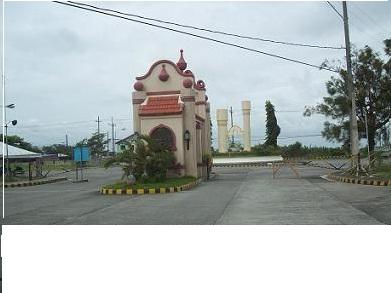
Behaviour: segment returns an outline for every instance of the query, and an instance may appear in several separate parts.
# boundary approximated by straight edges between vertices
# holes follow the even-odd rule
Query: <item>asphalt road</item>
[[[284,168],[274,180],[270,168],[251,167],[253,168],[215,168],[217,175],[212,181],[202,183],[194,189],[178,193],[134,196],[103,196],[98,193],[100,185],[117,180],[122,172],[118,169],[88,169],[89,183],[73,183],[67,181],[44,185],[9,189],[5,189],[5,219],[2,224],[383,224],[391,224],[391,188],[348,184],[327,181],[318,176],[327,173],[326,169],[311,167],[298,168],[302,178],[298,180],[289,169]]]

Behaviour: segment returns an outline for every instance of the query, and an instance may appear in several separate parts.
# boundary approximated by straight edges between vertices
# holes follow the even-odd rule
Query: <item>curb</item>
[[[376,179],[367,179],[353,178],[342,176],[334,175],[332,174],[327,176],[328,178],[345,183],[358,184],[368,185],[381,186],[391,186],[391,179],[380,180]]]
[[[60,178],[47,179],[43,180],[39,180],[27,182],[14,183],[10,183],[4,184],[4,188],[23,187],[29,186],[46,184],[61,181],[67,180],[67,177],[58,177]]]
[[[100,193],[104,195],[133,195],[154,194],[160,194],[178,192],[191,189],[192,188],[199,184],[202,180],[203,179],[198,179],[195,181],[178,187],[160,188],[154,188],[132,189],[117,189],[101,188]]]

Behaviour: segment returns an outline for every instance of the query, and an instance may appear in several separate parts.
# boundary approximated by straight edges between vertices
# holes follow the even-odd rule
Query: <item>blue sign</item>
[[[89,161],[90,159],[90,155],[89,148],[87,147],[75,147],[73,150],[73,157],[75,162],[82,162]]]

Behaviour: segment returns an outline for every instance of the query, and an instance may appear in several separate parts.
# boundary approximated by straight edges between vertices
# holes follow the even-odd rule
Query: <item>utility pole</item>
[[[100,122],[102,122],[102,119],[101,121],[99,116],[98,116],[96,121],[97,123],[98,130],[98,134],[100,134]]]
[[[65,139],[65,143],[67,149],[68,147],[68,135],[66,134]]]
[[[357,176],[360,169],[359,154],[359,146],[358,131],[356,113],[356,105],[353,86],[353,81],[351,59],[349,31],[347,7],[346,1],[342,1],[343,9],[344,32],[345,36],[346,57],[347,67],[347,88],[348,98],[351,102],[350,123],[350,142],[351,146],[352,166],[356,171]]]
[[[368,159],[369,163],[368,166],[368,170],[371,171],[371,157],[369,143],[368,125],[367,114],[368,113],[364,112],[365,123],[366,133],[367,143]]]
[[[107,151],[109,154],[109,144],[110,140],[109,137],[109,133],[107,130],[106,134],[107,140]]]
[[[231,125],[231,129],[232,129],[234,124],[233,123],[233,114],[232,105],[230,108]],[[234,144],[234,136],[232,133],[231,141],[232,147]]]
[[[109,124],[112,128],[112,145],[113,155],[115,155],[115,125],[113,119],[113,117],[111,117],[111,124]]]

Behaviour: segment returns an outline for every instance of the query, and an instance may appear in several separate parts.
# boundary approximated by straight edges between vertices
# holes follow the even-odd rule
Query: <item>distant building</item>
[[[175,155],[177,162],[176,174],[182,176],[206,177],[206,167],[202,161],[203,155],[211,153],[210,121],[210,107],[206,93],[205,83],[201,80],[196,81],[195,75],[190,70],[186,70],[187,64],[183,57],[183,50],[181,50],[180,58],[177,64],[168,60],[161,60],[154,63],[145,75],[137,77],[132,98],[133,108],[134,131],[144,135],[148,135],[160,142],[169,146]]]
[[[137,138],[138,134],[139,133],[134,133],[124,138],[119,140],[115,143],[117,146],[117,152],[121,152],[125,150],[129,144],[130,143],[131,143]]]

